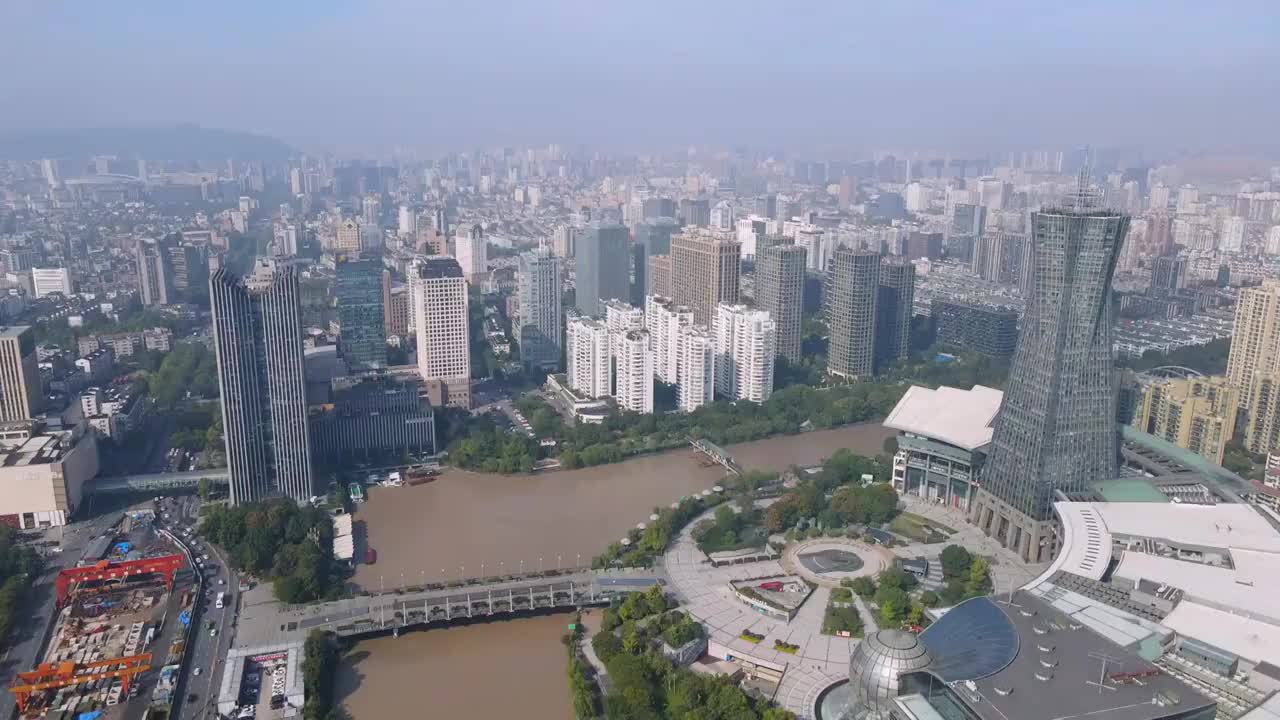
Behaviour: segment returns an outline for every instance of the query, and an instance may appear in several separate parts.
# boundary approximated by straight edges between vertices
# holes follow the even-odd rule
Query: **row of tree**
[[[308,634],[304,646],[304,657],[302,667],[304,678],[304,701],[303,714],[304,720],[339,720],[342,716],[333,703],[334,683],[339,661],[339,649],[335,638],[329,633],[319,630],[314,630]]]
[[[27,590],[42,571],[43,561],[37,552],[28,545],[20,544],[17,530],[7,525],[0,525],[0,642],[5,642],[15,623],[25,620],[23,612],[23,605]]]
[[[200,527],[201,534],[225,549],[232,564],[240,571],[273,580],[276,597],[286,603],[306,603],[340,596],[345,574],[332,557],[332,522],[326,511],[312,507],[301,507],[287,499],[276,499],[232,507],[221,505],[210,506]]]

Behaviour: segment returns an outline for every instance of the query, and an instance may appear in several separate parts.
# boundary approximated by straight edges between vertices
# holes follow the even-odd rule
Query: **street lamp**
[[[523,559],[520,560],[519,569],[519,574],[523,576],[524,572],[523,569],[524,563]]]
[[[557,557],[557,564],[556,569],[558,573],[561,569],[561,558],[562,556],[558,554]]]

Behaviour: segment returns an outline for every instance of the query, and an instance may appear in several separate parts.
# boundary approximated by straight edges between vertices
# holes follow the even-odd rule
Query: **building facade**
[[[576,274],[575,305],[580,313],[587,316],[600,316],[605,302],[612,299],[627,300],[630,296],[630,276],[629,231],[624,225],[601,222],[592,225],[584,237],[580,238],[576,250]]]
[[[455,256],[464,276],[468,282],[474,283],[481,279],[487,271],[487,240],[482,226],[478,224],[469,224],[458,227],[455,237]]]
[[[761,403],[768,399],[773,389],[774,366],[776,355],[776,328],[767,311],[751,309],[744,305],[721,303],[717,308],[713,326],[716,354],[714,377],[716,392],[730,399]]]
[[[649,332],[654,359],[655,377],[665,383],[677,383],[680,354],[679,344],[682,330],[693,325],[693,314],[691,309],[678,305],[670,298],[650,295],[645,300],[645,329]]]
[[[341,377],[334,380],[331,388],[332,402],[312,408],[310,422],[317,456],[333,461],[382,457],[399,459],[404,453],[434,454],[437,450],[433,407],[423,393],[418,377],[381,376]]]
[[[640,413],[652,413],[654,396],[654,369],[653,356],[649,348],[650,340],[648,331],[642,329],[628,331],[614,335],[614,347],[616,367],[616,387],[614,395],[620,408],[629,411]]]
[[[0,422],[22,421],[33,417],[43,409],[44,396],[33,332],[29,326],[8,326],[0,328]]]
[[[672,293],[672,260],[670,255],[650,255],[647,261],[646,284],[646,294],[653,295],[671,297]]]
[[[382,263],[374,258],[362,258],[352,255],[340,255],[337,259],[334,288],[340,325],[342,355],[353,370],[359,370],[385,367],[387,363],[385,312],[384,303],[384,276]]]
[[[314,494],[303,360],[301,305],[297,275],[291,268],[279,268],[268,278],[255,278],[250,284],[222,268],[210,277],[210,294],[231,497],[233,505],[279,494],[304,503]]]
[[[678,404],[681,411],[690,412],[714,401],[716,355],[714,337],[703,328],[681,327],[678,341],[678,351],[679,355],[677,384]]]
[[[716,306],[722,302],[734,304],[739,300],[740,246],[736,240],[717,234],[705,232],[683,232],[673,236],[671,243],[673,299],[679,304],[691,308],[696,324],[708,326],[712,323]]]
[[[471,404],[471,372],[468,286],[459,263],[451,257],[432,256],[424,259],[415,266],[412,280],[416,342],[419,373],[428,385],[429,396],[434,406],[445,405],[469,409]]]
[[[1116,478],[1118,470],[1117,400],[1113,380],[1111,281],[1129,222],[1128,216],[1090,208],[1079,202],[1076,207],[1032,213],[1035,274],[987,464],[969,517],[980,529],[1030,562],[1044,562],[1058,553],[1052,505],[1055,491],[1085,491],[1092,482]]]
[[[141,299],[144,306],[168,305],[176,300],[170,254],[165,243],[152,239],[144,239],[139,241],[135,249]]]
[[[994,358],[1008,358],[1012,356],[1016,347],[1018,335],[1018,313],[1012,309],[959,300],[948,300],[936,298],[930,304],[931,319],[934,324],[937,342],[965,350],[970,350]]]
[[[517,333],[521,361],[526,369],[554,370],[560,366],[564,341],[564,316],[561,298],[562,288],[562,261],[547,248],[538,248],[519,255],[517,270],[517,294],[520,308]]]
[[[756,253],[755,286],[755,298],[757,307],[769,313],[774,322],[777,333],[777,353],[793,364],[798,364],[801,359],[802,320],[807,251],[802,247],[791,244],[778,244],[758,248]]]
[[[599,398],[611,395],[611,336],[604,322],[587,317],[575,316],[569,320],[566,331],[566,374],[569,387],[588,398]]]
[[[1239,403],[1236,390],[1223,376],[1175,379],[1167,378],[1154,378],[1142,383],[1131,423],[1134,427],[1196,453],[1217,464],[1221,465],[1225,446],[1233,436]]]
[[[915,267],[910,261],[900,258],[882,258],[876,306],[875,364],[878,371],[906,358],[909,354],[915,283]]]
[[[861,378],[870,376],[874,373],[875,348],[875,336],[880,279],[880,257],[878,253],[840,248],[834,252],[823,290],[829,333],[828,373],[843,378]]]
[[[1237,303],[1226,375],[1231,385],[1237,389],[1241,403],[1252,404],[1257,392],[1255,387],[1263,377],[1280,375],[1280,280],[1265,280],[1260,287],[1241,288]]]

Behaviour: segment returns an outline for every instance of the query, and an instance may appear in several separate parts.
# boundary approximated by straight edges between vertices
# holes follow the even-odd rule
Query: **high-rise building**
[[[655,376],[664,383],[678,383],[679,348],[680,334],[683,328],[693,325],[693,314],[689,308],[676,305],[672,298],[649,295],[645,302],[645,328],[649,333],[654,359]]]
[[[982,206],[965,203],[956,203],[952,208],[952,214],[945,241],[945,251],[948,259],[966,263],[972,261],[974,252],[974,244],[983,234],[987,208]]]
[[[1154,259],[1152,267],[1152,275],[1149,290],[1150,294],[1159,296],[1173,294],[1184,287],[1186,274],[1186,260],[1176,256],[1162,256]]]
[[[776,328],[768,312],[749,308],[745,305],[722,303],[717,306],[713,324],[716,354],[714,377],[716,391],[729,399],[760,403],[768,399],[773,389],[774,364],[776,355]]]
[[[702,406],[710,403],[714,400],[716,355],[714,338],[705,328],[681,327],[677,345],[678,356],[677,391],[679,409],[685,412],[691,412]]]
[[[654,370],[653,356],[649,348],[649,333],[642,329],[617,333],[613,338],[616,372],[616,388],[614,396],[621,409],[639,413],[652,413],[654,398]]]
[[[756,306],[769,313],[775,325],[777,334],[777,353],[793,364],[800,363],[801,356],[802,320],[807,251],[801,246],[781,243],[758,250],[756,257],[755,282],[755,294]]]
[[[1267,279],[1260,286],[1240,289],[1237,303],[1226,375],[1232,386],[1236,388],[1242,403],[1251,403],[1255,393],[1254,386],[1260,377],[1280,374],[1280,280]]]
[[[825,272],[829,256],[829,252],[823,231],[819,227],[805,226],[797,229],[795,233],[794,244],[805,249],[806,255],[807,269],[814,272]]]
[[[570,317],[566,331],[566,373],[569,386],[586,397],[595,398],[611,395],[611,336],[604,322],[584,316]]]
[[[679,228],[672,217],[657,217],[645,220],[636,226],[635,242],[631,245],[632,261],[632,277],[630,301],[637,306],[644,305],[644,299],[648,292],[648,258],[655,255],[669,255],[672,234]]]
[[[398,216],[398,234],[403,237],[412,237],[416,236],[417,230],[417,214],[413,207],[406,204],[400,206]]]
[[[304,503],[314,493],[303,360],[301,305],[298,278],[291,268],[278,268],[268,277],[256,276],[248,282],[222,268],[210,277],[210,296],[231,497],[232,504],[249,502],[280,494]]]
[[[517,271],[519,308],[518,339],[522,364],[528,369],[552,370],[559,367],[563,348],[564,320],[561,298],[562,288],[561,259],[544,247],[528,251],[519,255]]]
[[[1257,454],[1273,455],[1280,446],[1280,373],[1257,373],[1253,379],[1245,408],[1247,422],[1244,434],[1244,449]]]
[[[710,205],[708,199],[697,199],[685,198],[680,201],[678,213],[678,219],[683,225],[707,228],[710,224]]]
[[[465,278],[471,283],[475,283],[487,273],[487,240],[482,226],[478,224],[465,224],[458,227],[455,239],[455,256]]]
[[[1239,403],[1237,391],[1221,376],[1178,379],[1160,378],[1142,383],[1140,396],[1135,404],[1132,425],[1143,432],[1147,432],[1204,457],[1216,464],[1221,464],[1225,446],[1231,439],[1234,432]]]
[[[170,255],[168,251],[167,243],[148,238],[139,240],[135,248],[135,253],[139,278],[140,295],[144,306],[168,305],[176,301]]]
[[[587,234],[579,239],[576,249],[576,277],[575,304],[580,313],[589,316],[597,316],[603,313],[604,302],[612,299],[627,300],[630,296],[630,277],[629,232],[626,226],[605,221],[592,224]]]
[[[851,378],[863,378],[873,375],[875,355],[874,349],[881,262],[879,253],[838,248],[833,255],[823,291],[829,331],[828,372],[838,377]]]
[[[43,393],[33,332],[29,326],[0,326],[0,421],[9,422],[33,418],[43,407]]]
[[[876,369],[881,369],[907,357],[910,349],[910,337],[915,285],[915,266],[909,261],[901,258],[881,259],[879,275],[878,297],[876,303],[876,325],[874,347]]]
[[[1078,492],[1088,489],[1092,483],[1116,477],[1119,454],[1113,369],[1111,281],[1129,222],[1127,215],[1089,208],[1084,200],[1072,207],[1032,213],[1034,274],[1008,382],[980,487],[969,514],[978,527],[1029,562],[1044,562],[1058,553],[1052,505],[1055,491]]]
[[[931,302],[930,315],[935,329],[937,342],[966,350],[970,350],[994,358],[1010,358],[1016,349],[1018,333],[1018,313],[1013,309],[988,305],[962,300],[951,300],[936,298]]]
[[[562,258],[572,258],[575,256],[576,240],[579,229],[572,225],[565,224],[557,227],[554,233],[552,246],[554,254]]]
[[[468,286],[460,266],[454,258],[435,256],[418,261],[412,272],[415,329],[419,372],[427,385],[428,395],[435,406],[447,405],[469,409],[471,402]]]
[[[357,253],[361,250],[361,227],[353,218],[345,218],[337,229],[333,250],[335,252]]]
[[[409,335],[413,326],[410,321],[411,311],[411,293],[408,286],[400,285],[391,285],[384,299],[384,306],[385,324],[388,336],[394,336],[403,337]]]
[[[365,196],[362,200],[362,218],[363,224],[376,227],[379,223],[380,218],[381,204],[379,199],[375,196]]]
[[[1022,285],[1025,249],[1027,245],[1027,237],[1023,234],[988,228],[976,240],[970,266],[973,272],[984,279],[992,282],[1007,283]],[[1025,267],[1030,268],[1029,262]]]
[[[720,234],[687,231],[673,236],[671,245],[673,297],[678,304],[688,306],[694,312],[694,323],[702,325],[711,325],[717,305],[722,302],[734,304],[739,300],[740,246],[737,241]]]
[[[646,274],[646,294],[670,297],[672,293],[672,264],[670,255],[651,255],[648,259],[648,266]]]
[[[387,362],[383,266],[377,258],[338,255],[334,287],[341,334],[340,343],[343,357],[353,370],[359,370],[385,367]]]

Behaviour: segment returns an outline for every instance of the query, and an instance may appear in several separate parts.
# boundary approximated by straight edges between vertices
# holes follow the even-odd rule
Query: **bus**
[[[216,599],[215,606],[218,610],[224,608],[225,604],[226,592],[218,592]]]

